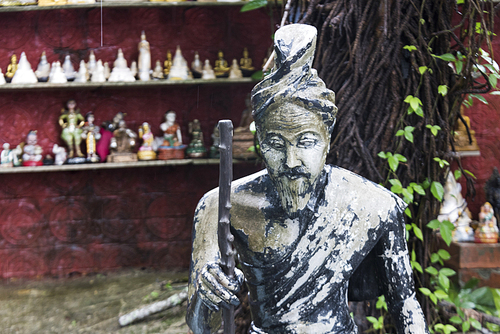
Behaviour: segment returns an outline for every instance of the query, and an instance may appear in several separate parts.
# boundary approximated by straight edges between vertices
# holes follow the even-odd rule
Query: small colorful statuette
[[[233,59],[232,64],[230,68],[229,77],[231,79],[238,79],[243,77],[242,72],[239,67],[236,59]]]
[[[149,81],[151,74],[151,60],[150,47],[149,43],[146,39],[145,31],[142,31],[141,36],[141,40],[138,45],[139,56],[138,59],[138,72],[139,80],[144,81]]]
[[[81,60],[78,73],[76,75],[75,82],[84,83],[88,81],[89,79],[89,75],[88,70],[86,64],[84,60]]]
[[[222,57],[224,57],[223,52],[219,50],[218,55],[218,59],[215,61],[214,70],[215,75],[217,78],[228,77],[230,68],[229,69],[228,62]]]
[[[142,145],[141,145],[137,154],[139,160],[156,160],[156,154],[153,149],[154,137],[148,122],[144,122],[139,129],[139,136],[143,141]]]
[[[99,141],[101,137],[100,128],[94,124],[95,118],[93,112],[86,113],[86,122],[82,129],[82,139],[84,139],[86,144],[87,156],[87,161],[93,163],[101,161],[97,153],[96,146],[98,139]]]
[[[475,243],[498,243],[498,233],[499,231],[493,208],[489,202],[486,202],[481,208],[479,215],[479,223],[478,227],[475,232]]]
[[[37,143],[37,131],[31,130],[27,136],[26,143],[23,148],[23,152],[22,156],[23,162],[23,166],[39,166],[43,165],[42,158],[43,151],[41,147]]]
[[[118,49],[117,57],[113,65],[113,69],[109,78],[109,82],[132,82],[136,81],[135,77],[131,70],[128,68],[126,59],[124,57],[123,53],[121,49]]]
[[[17,60],[17,56],[14,54],[11,56],[11,60],[7,68],[7,70],[5,74],[5,78],[7,82],[11,82],[12,79],[14,75],[17,70],[18,66]]]
[[[9,143],[4,143],[3,145],[3,149],[0,154],[0,167],[13,167],[13,155],[11,152]]]
[[[202,73],[202,79],[210,80],[211,79],[216,79],[215,73],[214,72],[212,68],[208,59],[206,59],[205,62]]]
[[[255,70],[255,69],[252,64],[252,60],[253,59],[249,58],[249,53],[247,48],[244,48],[243,53],[243,58],[240,59],[240,68],[244,77],[248,77],[252,75]]]
[[[200,59],[198,52],[195,52],[194,59],[192,63],[191,62],[191,67],[192,73],[194,78],[200,78],[202,77],[203,65]]]
[[[18,66],[16,71],[11,81],[12,84],[30,84],[37,83],[38,79],[32,69],[31,65],[27,59],[25,52],[22,52]]]
[[[35,70],[35,74],[37,77],[39,82],[47,82],[50,74],[51,66],[47,59],[45,51],[43,51],[36,71]]]
[[[195,121],[189,123],[189,133],[191,136],[191,141],[186,150],[186,155],[191,158],[201,158],[206,156],[207,151],[204,145],[203,134],[201,130],[201,125],[198,119],[193,120]]]
[[[180,46],[177,46],[176,52],[173,61],[173,63],[170,69],[168,77],[169,80],[185,80],[189,78],[189,69],[187,65],[187,62],[182,55],[182,50],[181,52]]]
[[[109,147],[111,153],[107,158],[107,162],[130,162],[137,161],[137,154],[132,153],[137,141],[137,134],[133,131],[127,128],[125,120],[121,119],[118,123],[118,128],[113,131],[113,136],[111,139]]]
[[[153,79],[157,80],[162,79],[164,79],[163,70],[160,60],[157,60],[156,63],[155,67],[152,74]]]
[[[62,115],[59,118],[59,124],[62,128],[62,132],[61,137],[67,145],[69,150],[68,159],[67,163],[74,164],[87,162],[81,151],[80,147],[82,131],[82,127],[85,125],[85,121],[83,117],[80,113],[79,109],[76,109],[76,101],[72,99],[66,102],[66,107],[61,110]],[[74,156],[76,150],[76,158]]]
[[[104,67],[102,63],[102,60],[99,59],[97,62],[95,70],[94,70],[90,81],[93,82],[106,82],[105,74],[104,71]]]
[[[67,153],[65,148],[56,144],[54,144],[52,151],[55,156],[54,164],[57,165],[62,165],[66,162],[67,158]]]
[[[63,63],[62,68],[67,80],[67,81],[71,81],[75,80],[76,74],[76,72],[71,61],[71,59],[69,55],[67,55],[65,56],[65,60]]]
[[[184,159],[186,146],[182,144],[182,137],[180,127],[178,123],[176,123],[176,115],[175,111],[170,110],[165,113],[165,122],[161,123],[160,128],[164,134],[163,138],[161,138],[162,142],[158,149],[158,159],[162,160],[179,159]]]
[[[60,84],[67,83],[67,79],[61,67],[61,65],[59,61],[55,61],[57,62],[52,63],[51,71],[50,72],[48,82],[51,83],[56,83]]]

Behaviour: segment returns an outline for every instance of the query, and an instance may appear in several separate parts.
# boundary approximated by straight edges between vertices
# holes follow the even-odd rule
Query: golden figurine
[[[244,77],[249,77],[255,70],[255,69],[252,65],[252,60],[253,59],[249,58],[249,53],[247,48],[244,48],[243,53],[243,58],[240,59],[240,68]]]
[[[143,141],[143,142],[137,154],[139,160],[156,160],[156,154],[154,151],[152,146],[154,141],[154,136],[150,128],[149,123],[144,122],[139,129],[139,136]]]
[[[166,78],[170,72],[171,67],[173,63],[172,60],[172,54],[170,50],[169,50],[166,55],[167,59],[164,62],[164,74]]]
[[[475,131],[471,127],[470,122],[470,118],[462,113],[465,107],[461,106],[461,114],[464,121],[458,119],[455,127],[454,134],[454,142],[456,151],[479,151],[479,147],[478,147],[476,138],[475,137]],[[470,129],[468,134],[467,129]],[[469,132],[470,134],[470,140],[469,137]]]
[[[84,117],[80,113],[79,109],[76,109],[76,102],[73,98],[67,102],[66,107],[61,110],[62,114],[59,118],[59,125],[63,128],[62,132],[61,137],[66,143],[68,147],[69,151],[68,158],[68,163],[78,163],[85,162],[84,158],[81,162],[80,159],[74,159],[74,161],[69,161],[70,159],[74,157],[75,150],[78,157],[84,157],[82,153],[80,149],[81,138],[82,132],[82,128],[85,124]]]
[[[85,139],[87,152],[87,162],[99,162],[100,160],[99,156],[97,155],[96,146],[97,141],[101,138],[100,127],[94,124],[95,118],[93,112],[88,112],[86,115],[86,119],[87,121],[85,125],[82,129],[82,139]]]
[[[9,82],[11,81],[14,75],[17,70],[18,66],[17,59],[17,57],[14,53],[11,57],[11,61],[7,68],[7,70],[5,76],[6,81]]]
[[[214,71],[216,77],[227,77],[231,68],[228,66],[228,62],[223,58],[224,56],[222,51],[218,51],[218,58],[215,62]]]

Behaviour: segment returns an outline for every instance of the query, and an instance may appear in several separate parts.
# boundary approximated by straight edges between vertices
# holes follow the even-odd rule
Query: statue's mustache
[[[306,171],[303,167],[295,167],[293,168],[284,170],[277,175],[280,177],[286,177],[290,179],[295,179],[300,177],[309,178],[311,177],[311,174]]]

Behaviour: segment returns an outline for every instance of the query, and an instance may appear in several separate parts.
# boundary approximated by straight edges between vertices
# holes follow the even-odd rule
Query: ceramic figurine
[[[207,151],[204,145],[203,134],[201,130],[201,125],[198,119],[193,120],[195,121],[189,123],[189,133],[191,136],[191,141],[188,146],[186,150],[186,155],[191,158],[199,158],[206,157]]]
[[[10,151],[12,162],[13,160],[13,164],[15,167],[20,166],[21,166],[21,159],[23,152],[23,148],[20,143],[15,149],[14,149]]]
[[[220,140],[219,129],[217,125],[215,125],[213,132],[211,136],[213,141],[213,143],[209,150],[209,158],[214,159],[219,159],[220,157],[220,152],[219,148],[220,144]]]
[[[16,71],[11,81],[12,84],[30,84],[37,83],[38,79],[32,69],[31,65],[28,61],[25,52],[22,52],[18,66]]]
[[[277,68],[252,89],[252,107],[263,158],[266,169],[233,182],[221,183],[221,187],[205,194],[198,204],[194,217],[192,253],[188,300],[187,323],[194,334],[216,332],[221,322],[221,310],[240,304],[236,295],[244,282],[248,289],[252,321],[249,333],[357,333],[358,329],[349,311],[348,300],[367,300],[384,293],[395,327],[393,332],[419,334],[429,333],[422,310],[416,298],[405,233],[404,201],[388,190],[340,167],[325,165],[337,110],[334,93],[328,89],[312,68],[317,30],[311,25],[288,24],[275,32]],[[240,266],[233,268],[231,258],[236,251]],[[219,208],[229,213],[218,219]],[[229,267],[235,274],[229,277],[224,272]],[[226,175],[231,171],[223,169],[221,175]]]
[[[243,76],[247,77],[251,76],[255,69],[252,64],[252,60],[249,56],[248,49],[244,47],[243,54],[243,58],[240,59],[240,68],[242,72]]]
[[[49,62],[47,60],[45,51],[43,51],[41,57],[40,56],[40,61],[35,72],[35,74],[37,77],[39,82],[47,82],[49,77],[51,67]]]
[[[69,150],[68,158],[68,163],[81,163],[85,162],[84,156],[81,151],[80,147],[82,131],[85,121],[83,117],[80,113],[79,109],[76,109],[76,101],[72,99],[66,102],[66,107],[61,110],[62,115],[59,118],[59,124],[63,130],[62,131],[61,137],[67,145]],[[82,159],[73,158],[75,151],[77,157]]]
[[[3,145],[3,149],[0,154],[0,167],[13,167],[13,161],[12,157],[13,155],[11,152],[9,143],[4,143]]]
[[[91,50],[89,56],[89,60],[87,64],[87,72],[89,73],[89,77],[91,77],[97,66],[97,63],[95,55],[93,51],[94,50]]]
[[[251,104],[250,100],[250,96],[247,96],[245,100],[246,108],[243,110],[241,120],[239,126],[234,130],[233,141],[233,157],[236,159],[251,159],[256,158],[255,151],[248,150],[255,145],[254,135],[250,129],[250,124],[252,123],[253,119],[251,114],[252,112]]]
[[[139,136],[143,141],[142,145],[141,145],[137,154],[139,160],[156,160],[156,154],[153,149],[152,145],[154,141],[154,137],[151,131],[149,124],[145,121],[139,129]]]
[[[194,78],[200,78],[202,77],[203,65],[200,59],[198,52],[195,52],[194,59],[192,63],[191,64],[191,68],[193,75]]]
[[[104,71],[104,67],[101,60],[99,59],[97,62],[96,67],[92,74],[90,82],[106,82],[106,80]]]
[[[138,62],[138,72],[139,80],[144,81],[149,81],[151,73],[151,60],[150,47],[149,43],[146,39],[145,31],[142,31],[141,36],[141,40],[138,46],[139,55]]]
[[[231,79],[238,79],[243,77],[242,72],[239,67],[236,59],[233,59],[232,64],[230,68],[229,77]]]
[[[173,63],[172,58],[172,54],[170,50],[167,51],[166,59],[164,62],[164,77],[168,77],[171,68]]]
[[[156,65],[153,71],[152,75],[153,79],[159,80],[160,79],[164,79],[163,70],[160,60],[157,60],[156,63]]]
[[[120,81],[127,82],[133,82],[136,80],[132,71],[128,68],[126,59],[124,57],[123,53],[120,48],[118,51],[117,57],[114,63],[112,72],[109,78],[109,82],[116,82]]]
[[[130,70],[134,78],[136,78],[138,73],[137,64],[137,62],[136,61],[132,61],[131,65]]]
[[[478,227],[475,232],[475,243],[498,243],[498,234],[499,230],[497,225],[497,221],[494,215],[493,208],[489,202],[487,202],[481,207],[481,211],[479,214],[479,223]]]
[[[109,64],[108,62],[104,62],[103,66],[104,68],[104,76],[106,80],[109,80],[111,74],[111,70],[110,69]]]
[[[122,118],[118,123],[118,127],[113,133],[113,137],[111,138],[110,147],[111,154],[107,158],[107,162],[128,162],[137,161],[137,154],[131,152],[135,146],[137,138],[137,134],[131,130],[126,127],[126,123]]]
[[[170,110],[165,113],[165,122],[160,124],[160,128],[164,134],[162,138],[160,139],[162,142],[158,149],[158,159],[162,160],[177,159],[183,159],[185,154],[183,153],[187,146],[182,144],[182,137],[180,127],[178,123],[176,123],[176,115],[175,111]]]
[[[5,78],[7,82],[11,82],[12,79],[18,67],[17,58],[17,57],[14,53],[11,57],[11,60],[7,68],[7,70],[5,74]]]
[[[65,148],[56,144],[54,144],[52,151],[55,156],[55,159],[54,164],[57,165],[63,165],[66,161],[67,157],[67,153]]]
[[[65,60],[62,66],[63,71],[66,77],[67,81],[72,81],[74,80],[76,76],[76,72],[75,71],[69,55],[66,55]]]
[[[206,59],[202,73],[202,79],[208,79],[206,80],[212,79],[216,79],[215,74],[212,68],[208,59]]]
[[[51,83],[55,83],[60,84],[67,83],[67,79],[61,67],[61,65],[59,61],[55,61],[57,62],[52,63],[51,71],[50,72],[48,82]]]
[[[26,143],[23,148],[23,152],[22,156],[23,162],[23,166],[42,166],[42,157],[43,151],[41,147],[37,143],[37,131],[31,130],[27,136]]]
[[[113,118],[112,120],[103,122],[100,130],[101,138],[97,144],[97,152],[100,157],[101,161],[105,161],[109,153],[110,145],[113,135],[114,131],[119,128],[120,123],[124,118],[125,114],[119,111]]]
[[[84,60],[81,60],[78,73],[77,73],[74,81],[76,82],[83,83],[87,82],[89,78],[89,75],[86,64]]]
[[[213,69],[216,77],[219,78],[224,77],[228,77],[229,71],[230,69],[227,62],[223,57],[224,56],[222,51],[218,51],[218,58],[215,62],[214,68]]]
[[[5,85],[6,83],[6,81],[3,73],[2,72],[1,67],[0,69],[0,85]]]
[[[497,168],[495,167],[492,174],[488,180],[485,184],[484,188],[486,199],[492,206],[494,210],[497,221],[500,221],[500,175]]]
[[[169,72],[168,79],[171,80],[185,80],[189,78],[189,71],[186,60],[184,58],[181,51],[180,46],[177,46],[176,52],[173,61],[172,65]]]
[[[87,161],[93,163],[101,161],[97,153],[97,141],[99,141],[101,137],[100,128],[94,124],[95,118],[93,112],[86,113],[86,124],[82,128],[82,132],[81,137],[85,140],[87,153]]]

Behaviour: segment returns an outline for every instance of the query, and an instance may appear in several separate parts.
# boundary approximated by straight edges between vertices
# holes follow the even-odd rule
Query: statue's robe
[[[348,171],[337,167],[325,166],[315,191],[306,208],[293,217],[288,217],[281,207],[277,193],[266,171],[260,172],[233,182],[231,198],[231,229],[235,238],[234,243],[249,292],[249,300],[253,321],[250,333],[357,333],[357,329],[348,311],[348,290],[350,298],[358,300],[384,293],[399,332],[426,333],[424,317],[414,295],[412,275],[405,237],[404,215],[405,203],[386,189]],[[190,284],[190,305],[187,318],[194,333],[213,333],[219,319],[197,300],[197,278],[205,262],[218,261],[217,228],[218,188],[202,197],[195,214]]]

